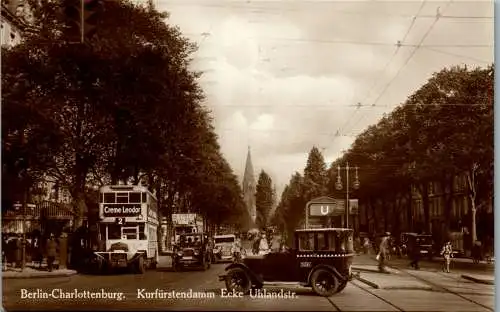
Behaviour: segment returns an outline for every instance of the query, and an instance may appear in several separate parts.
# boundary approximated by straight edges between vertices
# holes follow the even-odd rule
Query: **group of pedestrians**
[[[270,249],[270,246],[268,241],[266,237],[266,233],[262,232],[262,233],[256,235],[252,245],[252,252],[255,256],[257,254],[261,255],[269,253]]]
[[[22,266],[23,256],[23,247],[25,248],[25,262],[32,262],[40,268],[42,264],[45,255],[47,262],[47,269],[51,272],[54,268],[54,264],[57,258],[59,249],[57,241],[54,234],[50,234],[45,244],[42,244],[42,239],[40,236],[36,236],[30,239],[26,239],[23,246],[23,238],[21,234],[14,237],[6,237],[2,234],[2,256],[3,270],[7,269],[9,265],[13,268],[19,268]]]
[[[379,250],[376,258],[378,262],[378,268],[380,272],[387,273],[386,266],[386,262],[389,258],[391,245],[391,234],[387,231],[382,238],[379,246]],[[447,241],[443,246],[441,250],[440,254],[443,258],[443,271],[449,273],[450,273],[450,268],[451,260],[453,257],[453,249],[451,241]],[[418,241],[412,249],[410,266],[418,271],[420,268],[419,264],[421,256],[421,253]]]

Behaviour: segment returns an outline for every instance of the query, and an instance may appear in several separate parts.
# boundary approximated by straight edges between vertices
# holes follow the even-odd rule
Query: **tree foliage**
[[[491,201],[493,190],[493,95],[494,67],[471,69],[459,66],[444,69],[436,73],[401,105],[395,108],[390,114],[384,115],[378,123],[370,126],[356,138],[350,149],[341,157],[332,163],[326,174],[327,193],[335,197],[340,196],[335,187],[338,166],[345,166],[346,162],[360,167],[359,172],[360,189],[352,194],[369,210],[367,214],[376,226],[399,231],[404,224],[402,219],[406,218],[406,226],[412,226],[411,187],[415,186],[423,202],[424,218],[421,230],[429,231],[430,215],[429,182],[437,182],[441,187],[444,198],[446,227],[450,228],[454,185],[459,177],[464,176],[468,182],[469,203],[473,206],[485,207]],[[303,208],[311,193],[311,185],[321,185],[321,160],[319,151],[314,148],[310,151],[304,178],[296,173],[282,195],[274,220],[283,229],[297,226],[303,216]],[[467,226],[472,227],[469,219]],[[419,230],[414,228],[406,230]]]
[[[64,20],[60,13],[60,1],[29,1],[35,17],[33,30],[20,45],[7,49],[2,47],[2,102],[2,118],[3,172],[11,181],[32,180],[40,176],[51,176],[61,185],[68,187],[73,198],[78,223],[86,212],[85,195],[88,184],[100,185],[120,182],[144,183],[157,192],[163,212],[168,215],[174,206],[187,210],[196,210],[215,220],[230,218],[244,212],[239,185],[230,167],[222,156],[211,122],[210,113],[202,104],[203,94],[197,80],[200,74],[189,70],[190,56],[197,47],[183,36],[179,29],[164,22],[166,15],[146,6],[135,5],[128,1],[104,1],[97,34],[83,44],[75,44],[67,41]],[[9,190],[8,194],[17,197],[15,190]]]
[[[256,187],[256,210],[257,214],[256,221],[258,228],[266,228],[269,224],[270,213],[274,205],[275,196],[271,177],[270,177],[263,169],[259,175]]]

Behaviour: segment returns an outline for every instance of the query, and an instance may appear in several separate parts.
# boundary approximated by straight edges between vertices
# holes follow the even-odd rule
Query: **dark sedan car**
[[[353,229],[333,228],[311,229],[295,230],[294,248],[286,248],[279,251],[257,256],[247,256],[242,263],[233,263],[226,268],[227,274],[220,276],[220,280],[225,282],[228,291],[247,294],[253,289],[261,289],[266,282],[296,282],[302,286],[311,287],[319,296],[330,296],[343,290],[346,286],[351,276],[351,265],[354,257],[353,238]]]

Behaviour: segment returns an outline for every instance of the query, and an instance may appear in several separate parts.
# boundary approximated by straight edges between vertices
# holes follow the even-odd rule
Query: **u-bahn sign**
[[[329,197],[320,197],[310,201],[307,205],[308,215],[310,217],[330,217],[335,216],[344,215],[346,209],[345,200],[338,199],[334,199]]]

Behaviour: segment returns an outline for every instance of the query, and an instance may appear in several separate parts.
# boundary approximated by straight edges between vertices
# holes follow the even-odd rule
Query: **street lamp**
[[[21,210],[22,216],[22,244],[21,242],[22,248],[21,270],[22,271],[24,271],[26,263],[26,222],[28,209],[31,216],[33,216],[34,212],[34,205],[27,204],[25,200],[23,204],[22,204],[18,202],[13,206],[18,213],[20,209]]]
[[[355,171],[355,179],[352,185],[353,189],[358,189],[360,185],[360,183],[358,177],[358,167],[349,167],[349,163],[347,162],[346,161],[346,166],[344,167],[337,166],[338,172],[337,179],[335,184],[335,188],[340,192],[343,188],[343,184],[341,178],[341,170],[345,170],[346,172],[346,194],[345,223],[345,227],[348,228],[349,226],[349,188],[350,184],[349,177],[349,171],[354,169]]]

